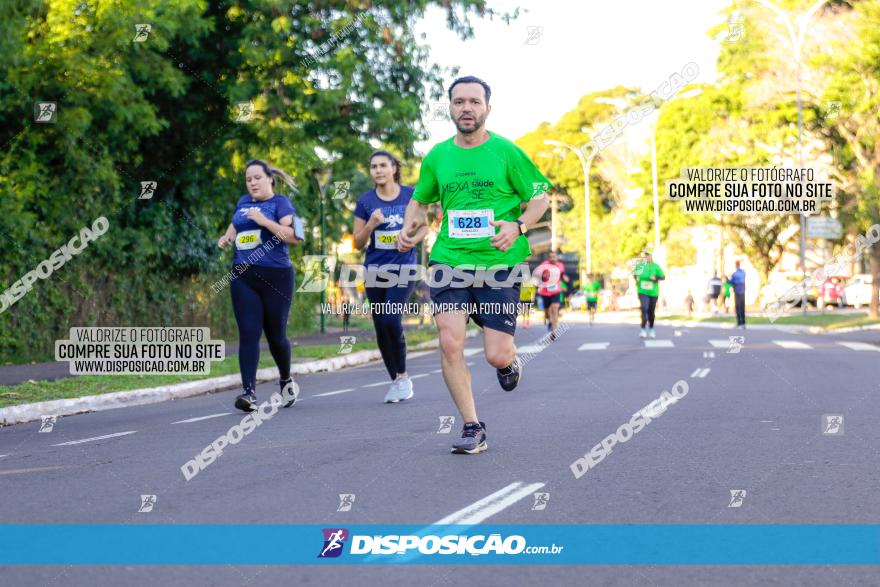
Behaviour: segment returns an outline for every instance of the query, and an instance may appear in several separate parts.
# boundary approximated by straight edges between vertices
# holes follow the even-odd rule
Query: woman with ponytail
[[[355,210],[354,233],[355,246],[359,249],[366,249],[365,264],[368,277],[380,267],[398,277],[397,283],[366,287],[366,293],[371,305],[371,312],[377,338],[377,343],[387,371],[392,382],[384,399],[385,403],[396,403],[413,397],[413,384],[406,371],[406,343],[402,322],[403,305],[407,303],[415,287],[417,279],[400,279],[402,267],[416,264],[416,249],[398,250],[397,238],[403,226],[404,213],[413,193],[413,187],[401,185],[400,161],[387,151],[376,151],[370,157],[370,174],[375,187],[358,198]],[[429,229],[425,225],[420,231],[419,238]]]
[[[246,412],[256,410],[258,406],[255,391],[261,332],[265,332],[271,353],[279,370],[283,407],[290,407],[295,403],[299,389],[290,376],[291,346],[287,334],[287,322],[293,295],[294,273],[287,245],[301,242],[293,230],[296,211],[289,198],[275,192],[276,180],[280,180],[295,190],[294,180],[286,173],[260,160],[252,160],[246,164],[245,177],[248,194],[239,197],[230,225],[218,242],[219,248],[234,244],[231,292],[234,312],[240,333],[239,362],[243,391],[235,400],[235,407]]]

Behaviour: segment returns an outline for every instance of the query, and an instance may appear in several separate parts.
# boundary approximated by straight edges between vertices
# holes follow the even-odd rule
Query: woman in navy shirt
[[[287,322],[293,294],[294,272],[287,245],[301,242],[294,234],[293,222],[296,212],[288,197],[276,194],[274,190],[277,177],[294,188],[293,180],[285,172],[259,160],[247,162],[245,176],[248,194],[239,197],[230,226],[217,243],[220,248],[230,245],[234,246],[231,292],[234,312],[240,334],[239,361],[243,391],[235,400],[235,407],[244,411],[252,411],[258,408],[255,390],[261,331],[265,332],[271,353],[279,370],[282,395],[285,399],[284,408],[295,404],[299,389],[290,376],[291,347],[287,334]]]
[[[370,175],[376,187],[359,197],[356,205],[354,231],[355,246],[362,250],[366,247],[365,263],[367,274],[383,265],[396,265],[390,272],[400,275],[400,266],[416,264],[416,251],[412,247],[404,252],[398,251],[397,238],[402,227],[405,210],[412,196],[413,188],[400,185],[400,163],[392,154],[385,151],[375,151],[370,158]],[[401,306],[407,303],[417,281],[411,280],[407,283],[398,283],[391,287],[366,287],[366,294],[371,304],[372,317],[376,332],[378,346],[392,383],[384,401],[389,404],[412,398],[413,385],[406,371],[406,343],[403,330],[402,319]],[[419,241],[423,234],[419,234],[415,240]],[[429,227],[425,226],[421,230],[427,231]]]

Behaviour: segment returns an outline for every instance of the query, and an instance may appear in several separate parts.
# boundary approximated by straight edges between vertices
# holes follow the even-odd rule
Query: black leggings
[[[383,361],[391,379],[396,379],[398,374],[406,372],[406,342],[402,322],[402,309],[393,312],[383,311],[371,311],[372,319],[375,327],[377,342]],[[411,282],[407,287],[366,287],[366,294],[371,304],[406,304],[415,288],[415,282]],[[379,310],[385,309],[380,306]]]
[[[239,364],[244,392],[253,392],[256,385],[256,374],[260,352],[259,347],[261,332],[265,332],[271,353],[279,370],[281,380],[290,378],[291,346],[287,334],[287,322],[293,294],[294,273],[293,268],[278,268],[253,265],[236,265],[233,272],[238,274],[231,282],[231,292],[234,312],[240,333]]]
[[[647,322],[648,328],[653,328],[655,319],[655,310],[658,298],[657,296],[651,296],[644,294],[639,294],[641,314],[641,327],[645,328]]]

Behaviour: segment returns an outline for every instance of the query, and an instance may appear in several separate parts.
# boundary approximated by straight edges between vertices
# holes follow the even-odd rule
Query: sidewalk
[[[173,400],[226,390],[240,386],[240,374],[228,375],[156,387],[15,405],[0,409],[0,427],[38,420],[48,415],[59,417],[94,411],[108,410]],[[326,359],[311,359],[300,362],[292,366],[291,374],[295,377],[299,375],[338,370],[380,360],[382,355],[377,348],[345,354]],[[256,370],[257,383],[277,379],[279,374],[276,366]],[[435,338],[412,346],[413,351],[439,348],[439,339]],[[475,328],[467,331],[466,338],[473,338],[481,335],[481,331]],[[326,333],[333,336],[337,333]]]

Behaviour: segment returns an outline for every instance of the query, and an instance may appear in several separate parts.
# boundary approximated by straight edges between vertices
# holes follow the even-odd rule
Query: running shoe
[[[298,385],[294,382],[292,378],[286,380],[282,380],[279,382],[280,386],[282,399],[284,402],[282,405],[283,408],[288,408],[294,405],[297,401],[300,390]]]
[[[656,334],[655,333],[654,328],[650,328],[648,332],[648,337],[652,339],[654,339],[656,338]]]
[[[394,403],[398,400],[395,399],[398,393],[397,389],[399,385],[399,378],[391,382],[383,402],[386,403]]]
[[[253,392],[245,392],[245,393],[238,395],[235,400],[235,407],[240,410],[247,412],[253,411],[257,409],[257,398]]]
[[[452,445],[452,453],[457,454],[477,454],[488,449],[486,439],[487,439],[485,423],[481,422],[477,423],[471,423],[465,423],[462,433],[461,439]]]
[[[641,328],[640,331],[639,337],[643,339],[647,337],[647,332],[645,328]]]
[[[501,369],[497,369],[497,376],[502,389],[509,392],[516,388],[521,378],[523,368],[523,364],[520,358],[516,356],[513,362],[507,367]]]
[[[394,381],[385,397],[385,403],[395,403],[410,399],[414,396],[412,380],[407,376],[400,376]]]

